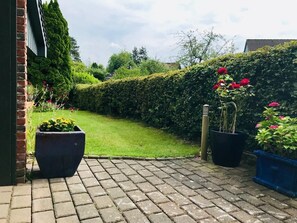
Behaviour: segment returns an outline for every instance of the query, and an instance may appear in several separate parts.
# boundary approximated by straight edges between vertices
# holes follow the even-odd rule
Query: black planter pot
[[[67,177],[73,176],[77,169],[80,163],[84,153],[85,143],[85,134],[80,128],[76,126],[75,131],[71,132],[43,132],[38,129],[36,132],[35,156],[37,160],[40,170],[41,174],[46,178]]]
[[[235,167],[239,166],[245,143],[246,138],[246,134],[240,132],[232,133],[226,133],[213,130],[210,131],[211,142],[210,142],[212,153],[212,159],[214,163],[214,164],[227,167]]]

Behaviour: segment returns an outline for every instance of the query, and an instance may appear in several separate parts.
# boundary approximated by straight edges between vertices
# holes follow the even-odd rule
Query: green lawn
[[[63,117],[75,119],[77,125],[81,127],[86,132],[86,143],[85,154],[90,155],[115,156],[144,157],[179,157],[192,155],[196,155],[199,149],[198,145],[191,144],[180,139],[161,130],[145,126],[141,123],[123,119],[118,119],[85,111],[79,111],[71,112],[67,110],[60,110],[60,111],[41,113],[35,113],[31,114],[31,125],[35,128],[31,128],[31,138],[34,137],[34,133],[36,128],[42,121],[55,117]],[[33,144],[29,143],[29,152],[33,152]]]

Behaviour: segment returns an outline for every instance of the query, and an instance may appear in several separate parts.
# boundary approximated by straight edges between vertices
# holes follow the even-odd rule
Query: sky
[[[234,38],[235,45],[238,53],[243,51],[246,39],[254,39],[258,38],[267,39],[273,38],[284,39],[297,39],[297,30],[296,26],[297,16],[294,0],[284,0],[280,1],[264,0],[58,0],[63,15],[68,22],[69,32],[70,36],[74,37],[80,47],[80,54],[83,61],[88,65],[95,62],[106,66],[111,55],[119,52],[123,50],[130,51],[135,47],[139,48],[143,46],[147,49],[149,57],[165,62],[174,62],[178,56],[179,50],[177,44],[178,40],[177,33],[192,30],[197,30],[201,31],[213,29],[214,32],[224,35],[228,39]]]

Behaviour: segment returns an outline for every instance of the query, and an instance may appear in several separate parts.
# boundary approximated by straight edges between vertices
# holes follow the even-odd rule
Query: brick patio
[[[99,159],[83,159],[75,176],[66,179],[60,178],[48,180],[38,177],[33,179],[32,183],[20,184],[16,186],[0,187],[0,223],[9,222],[28,222],[39,223],[55,222],[59,223],[68,222],[74,223],[78,222],[89,223],[120,223],[124,222],[133,223],[162,223],[173,222],[177,223],[212,222],[267,222],[271,223],[284,222],[297,222],[297,199],[292,199],[252,182],[255,167],[243,166],[236,168],[224,168],[194,158],[192,159],[160,160]],[[32,169],[35,174],[38,169],[37,164],[28,164],[28,168]]]

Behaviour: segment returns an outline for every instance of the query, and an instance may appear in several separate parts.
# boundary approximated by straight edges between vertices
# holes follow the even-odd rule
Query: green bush
[[[90,73],[86,72],[72,72],[72,76],[74,84],[93,84],[100,83],[100,81],[92,75]]]
[[[255,125],[261,118],[262,108],[272,101],[279,101],[282,105],[283,114],[297,115],[297,65],[296,61],[297,51],[297,42],[293,42],[272,48],[264,48],[257,51],[224,56],[187,68],[165,74],[157,74],[149,76],[109,81],[99,85],[89,86],[77,86],[74,92],[76,105],[81,108],[100,113],[142,120],[150,125],[169,130],[180,136],[192,139],[199,139],[200,135],[201,127],[202,108],[203,104],[210,104],[210,122],[211,128],[217,128],[219,113],[217,108],[218,102],[212,89],[213,86],[216,81],[216,72],[219,67],[223,66],[227,67],[229,72],[232,73],[235,79],[249,78],[254,88],[255,96],[247,100],[244,104],[243,108],[239,113],[237,129],[245,132],[250,135],[249,142],[249,148],[254,149],[256,145],[254,138],[256,133]]]

